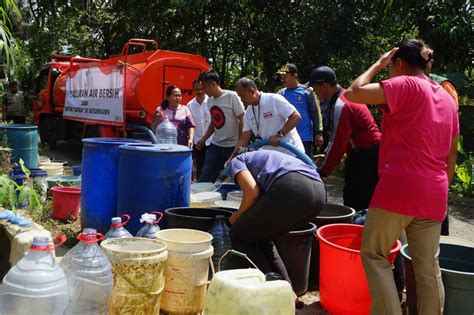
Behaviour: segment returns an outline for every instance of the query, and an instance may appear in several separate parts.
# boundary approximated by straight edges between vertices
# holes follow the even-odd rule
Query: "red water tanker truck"
[[[158,44],[155,40],[131,39],[124,46],[120,54],[103,60],[87,58],[55,55],[52,61],[43,67],[38,76],[35,91],[37,97],[33,103],[34,120],[39,129],[41,140],[53,146],[60,140],[97,136],[106,137],[124,137],[136,133],[144,132],[150,135],[149,127],[156,109],[165,96],[166,86],[175,85],[181,89],[183,96],[182,103],[187,103],[193,96],[192,83],[201,73],[210,67],[204,58],[198,55],[158,49]],[[140,52],[132,54],[128,52],[138,49]]]

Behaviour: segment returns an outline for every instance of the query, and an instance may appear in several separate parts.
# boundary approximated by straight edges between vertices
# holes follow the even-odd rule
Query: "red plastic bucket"
[[[71,216],[77,219],[79,211],[80,206],[81,194],[81,189],[73,187],[51,187],[53,203],[53,208],[51,216],[56,219],[65,221],[71,217]]]
[[[322,227],[317,230],[317,236],[320,241],[320,301],[323,307],[332,315],[345,314],[370,314],[371,298],[361,260],[360,253],[363,229],[363,226],[351,224],[331,224]],[[401,247],[401,242],[397,241],[393,246],[387,259],[393,264],[396,253],[398,253]]]

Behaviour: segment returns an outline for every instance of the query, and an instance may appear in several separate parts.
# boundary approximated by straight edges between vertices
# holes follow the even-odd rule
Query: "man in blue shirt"
[[[301,115],[301,120],[296,127],[297,131],[300,136],[305,148],[305,152],[312,160],[314,145],[319,146],[323,145],[321,110],[317,99],[311,89],[299,83],[298,69],[294,64],[288,63],[280,68],[277,72],[280,76],[281,81],[285,88],[277,92],[282,95],[294,106]]]

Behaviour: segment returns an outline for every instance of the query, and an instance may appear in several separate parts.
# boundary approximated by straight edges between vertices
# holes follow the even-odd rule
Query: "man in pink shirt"
[[[364,229],[361,252],[363,264],[372,298],[371,314],[402,314],[390,264],[386,259],[391,247],[405,229],[412,259],[417,291],[418,314],[442,314],[444,305],[444,292],[438,260],[441,223],[445,217],[449,182],[453,177],[456,158],[459,129],[458,117],[453,99],[441,86],[424,75],[424,70],[431,57],[430,51],[421,40],[410,39],[402,41],[393,49],[385,54],[364,73],[354,81],[346,94],[346,98],[354,102],[378,105],[383,114],[379,161],[379,180],[373,196]],[[370,83],[374,76],[388,65],[391,78],[378,83]]]

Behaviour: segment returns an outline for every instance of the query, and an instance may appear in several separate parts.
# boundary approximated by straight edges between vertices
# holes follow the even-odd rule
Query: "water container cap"
[[[156,215],[147,213],[143,213],[140,219],[140,223],[146,222],[147,223],[152,224],[156,219]]]
[[[9,218],[9,221],[14,224],[17,224],[26,218],[22,217],[24,216],[18,215],[16,216],[14,215]]]
[[[97,233],[96,229],[89,228],[85,228],[82,233],[78,235],[77,239],[85,243],[95,243],[103,240],[104,239],[104,235],[100,233]]]
[[[164,214],[158,211],[153,211],[155,212],[141,214],[143,215],[141,216],[140,220],[140,223],[147,222],[145,223],[154,224],[158,224],[162,218]],[[156,218],[158,214],[159,218],[157,220]]]
[[[54,238],[53,241],[53,245],[50,245],[49,240],[47,237],[34,237],[31,244],[30,249],[31,250],[44,251],[48,251],[53,250],[57,247],[63,244],[67,239],[67,238],[64,234],[60,234]]]
[[[120,217],[113,217],[111,221],[112,224],[110,225],[113,227],[121,227],[125,225],[129,222],[130,218],[131,217],[127,214],[124,214]],[[124,220],[122,220],[122,217],[126,219]]]
[[[28,227],[32,225],[32,220],[22,219],[24,220],[22,220],[17,224],[21,227]]]
[[[13,212],[10,210],[4,210],[6,211],[1,211],[0,214],[0,220],[5,219],[9,220],[12,216],[14,216]]]

